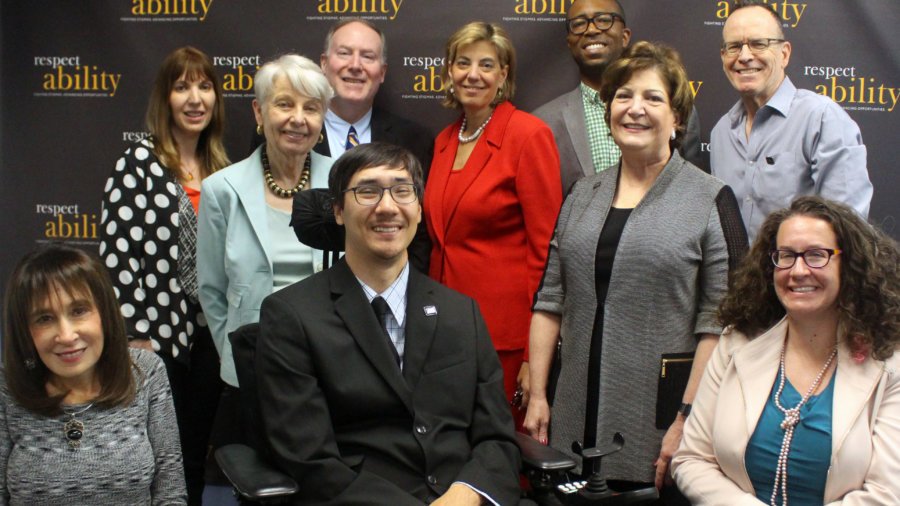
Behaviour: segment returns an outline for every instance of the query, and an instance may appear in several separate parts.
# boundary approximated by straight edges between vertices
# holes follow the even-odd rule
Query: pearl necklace
[[[69,416],[69,420],[65,422],[63,429],[69,447],[74,450],[79,448],[84,434],[84,425],[82,421],[77,419],[76,416],[84,413],[92,407],[94,403],[92,403],[79,410],[75,411],[70,411],[63,408],[64,413]]]
[[[266,152],[266,146],[264,145],[261,151],[261,158],[264,171],[264,178],[270,190],[277,196],[283,198],[291,198],[297,193],[301,191],[309,180],[311,171],[311,154],[307,153],[302,172],[298,184],[294,187],[289,189],[285,189],[279,186],[275,181],[271,171],[268,158]]]
[[[458,135],[459,142],[465,144],[473,141],[480,137],[480,136],[492,117],[493,110],[486,120],[477,128],[473,134],[469,136],[466,136],[462,133],[465,131],[467,124],[467,119],[464,114],[464,116]]]
[[[788,477],[787,466],[791,443],[795,428],[800,420],[800,410],[807,402],[819,385],[823,377],[837,355],[837,345],[832,351],[829,357],[804,396],[794,408],[787,409],[782,406],[780,400],[785,384],[785,362],[786,340],[780,356],[780,375],[779,386],[775,396],[775,405],[784,415],[784,419],[780,425],[785,432],[777,463],[777,468],[770,502],[770,506],[777,506],[775,502],[780,485],[782,490],[783,506],[787,506],[788,502],[787,491],[787,481]]]

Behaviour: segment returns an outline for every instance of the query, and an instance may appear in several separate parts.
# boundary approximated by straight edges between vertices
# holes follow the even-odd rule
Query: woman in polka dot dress
[[[151,96],[146,120],[151,136],[127,148],[106,183],[102,209],[100,254],[111,274],[126,323],[131,346],[155,351],[164,361],[172,388],[181,439],[190,504],[200,504],[203,488],[203,468],[212,420],[221,387],[218,375],[218,356],[198,300],[196,266],[196,232],[201,180],[229,163],[223,146],[224,110],[218,79],[208,56],[193,47],[182,47],[169,54],[159,70]]]

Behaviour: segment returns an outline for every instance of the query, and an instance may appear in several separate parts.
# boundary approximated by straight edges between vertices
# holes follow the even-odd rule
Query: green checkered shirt
[[[592,161],[596,172],[599,172],[613,165],[617,164],[621,153],[610,134],[609,129],[604,117],[605,113],[605,106],[600,98],[599,93],[582,82],[580,85],[585,113],[585,123],[589,145],[590,145]]]

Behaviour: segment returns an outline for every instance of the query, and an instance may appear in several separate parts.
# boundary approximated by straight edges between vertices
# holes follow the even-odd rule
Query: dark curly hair
[[[900,344],[900,252],[895,241],[869,224],[848,206],[814,196],[796,198],[789,208],[773,212],[766,218],[750,251],[729,281],[729,290],[719,306],[719,319],[723,325],[730,325],[748,336],[755,336],[769,328],[785,315],[785,310],[776,296],[773,281],[774,268],[770,256],[776,245],[776,235],[782,223],[793,216],[805,216],[823,220],[831,225],[837,238],[837,247],[841,249],[840,286],[838,298],[839,327],[842,339],[850,336],[849,345],[854,354],[870,351],[874,358],[884,360],[890,357]]]

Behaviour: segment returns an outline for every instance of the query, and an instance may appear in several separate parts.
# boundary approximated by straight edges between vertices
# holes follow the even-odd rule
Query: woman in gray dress
[[[716,319],[716,307],[725,290],[728,272],[748,248],[734,193],[723,183],[682,159],[676,149],[684,133],[693,102],[687,75],[675,50],[643,41],[633,46],[605,72],[601,93],[612,137],[623,152],[619,164],[578,182],[563,205],[552,242],[542,285],[536,296],[530,336],[530,393],[525,428],[538,440],[559,449],[568,452],[574,440],[590,448],[622,431],[627,443],[623,451],[603,460],[603,471],[608,479],[662,487],[669,461],[680,441],[683,424],[706,362],[722,330]],[[680,411],[667,429],[658,429],[655,423],[657,385],[661,354],[694,351],[696,355]],[[547,382],[559,339],[561,367],[552,408],[547,401]]]
[[[186,505],[187,500],[178,431],[172,397],[163,360],[153,352],[128,346],[126,326],[107,270],[98,259],[75,247],[54,244],[32,253],[21,260],[10,278],[3,311],[3,368],[0,372],[0,504],[39,504],[43,506]]]

